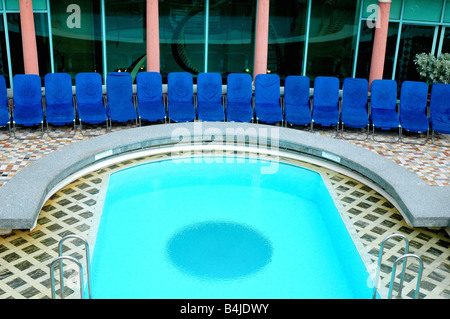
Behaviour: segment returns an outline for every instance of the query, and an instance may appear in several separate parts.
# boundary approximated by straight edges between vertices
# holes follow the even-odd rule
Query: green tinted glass
[[[442,10],[444,0],[429,0],[425,1],[421,0],[404,0],[406,1],[405,5],[404,14],[403,18],[407,20],[440,22]]]
[[[375,18],[376,13],[375,9],[379,2],[378,0],[364,0],[363,7],[362,17],[367,18]],[[400,19],[402,3],[402,0],[392,0],[390,11],[390,19],[395,20],[396,20]]]
[[[46,10],[47,8],[47,1],[45,0],[32,0],[33,10]],[[6,0],[6,9],[9,10],[19,10],[20,8],[19,4],[19,0]]]

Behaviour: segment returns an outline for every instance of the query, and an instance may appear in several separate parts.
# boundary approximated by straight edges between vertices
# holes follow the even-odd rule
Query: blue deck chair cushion
[[[49,73],[44,77],[45,89],[45,97],[46,105],[45,114],[47,123],[54,125],[63,125],[72,123],[75,119],[75,113],[73,104],[72,77],[67,73]]]
[[[366,79],[352,78],[345,78],[343,84],[343,91],[341,113],[341,120],[344,125],[354,128],[365,128],[369,123],[369,118],[367,106],[368,102],[368,82]]]
[[[312,116],[315,123],[320,125],[327,126],[337,125],[339,121],[339,79],[335,77],[328,77],[320,76],[315,79],[314,83],[313,104]]]
[[[283,117],[282,110],[280,104],[280,77],[276,74],[258,74],[255,79],[255,113],[258,120],[259,121],[269,124],[272,124],[283,121]]]
[[[218,73],[199,73],[197,77],[197,116],[199,120],[210,121],[224,121],[225,117],[224,108],[222,100],[222,76]]]
[[[253,118],[252,95],[253,95],[252,82],[252,78],[250,74],[244,73],[230,73],[227,78],[227,98],[226,115],[228,121],[241,122],[251,122]]]
[[[121,122],[125,122],[137,119],[137,114],[133,102],[133,91],[131,75],[127,72],[112,72],[107,74],[107,105],[106,109],[108,117],[113,121]]]
[[[164,119],[166,116],[166,111],[163,103],[162,82],[162,78],[160,72],[138,72],[136,79],[137,108],[138,114],[141,119],[153,122]]]
[[[10,117],[8,103],[6,81],[3,75],[0,75],[0,127],[7,126],[10,121]]]
[[[371,118],[374,126],[381,129],[386,130],[394,128],[398,128],[400,124],[399,115],[397,111],[397,84],[395,80],[386,80],[378,79],[372,81],[371,88]]]
[[[78,73],[75,78],[76,86],[76,91],[77,109],[79,120],[85,123],[93,124],[97,124],[107,121],[107,116],[103,102],[102,79],[100,74],[92,72],[87,73]]]
[[[289,123],[295,125],[306,125],[311,123],[312,119],[310,105],[310,81],[309,77],[305,76],[287,76],[285,80],[284,92],[285,112],[285,120]]]
[[[44,114],[42,102],[41,81],[40,76],[33,74],[19,74],[14,76],[14,91],[13,98],[14,102],[13,119],[15,123],[26,126],[40,125],[44,120]]]
[[[168,74],[168,114],[170,119],[176,122],[189,122],[195,120],[196,115],[195,112],[195,108],[193,102],[193,79],[191,74],[186,72],[173,72]]]
[[[426,83],[414,81],[406,81],[402,83],[400,101],[400,123],[403,129],[416,133],[425,132],[429,129],[429,124],[427,114],[427,109],[428,87]]]
[[[430,103],[430,123],[433,130],[437,132],[446,134],[450,134],[450,84],[438,83],[434,83],[431,90]]]

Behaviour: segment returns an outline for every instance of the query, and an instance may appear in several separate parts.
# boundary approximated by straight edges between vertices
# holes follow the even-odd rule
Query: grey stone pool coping
[[[392,160],[358,146],[337,139],[295,129],[257,124],[222,122],[197,122],[156,125],[129,129],[113,132],[77,142],[50,153],[19,171],[10,181],[0,188],[0,229],[32,229],[46,200],[57,185],[77,172],[103,160],[128,153],[154,148],[170,151],[170,146],[193,143],[225,143],[236,140],[250,144],[256,142],[261,147],[268,144],[280,151],[293,153],[333,163],[358,174],[373,182],[391,196],[400,208],[403,216],[412,227],[450,227],[450,187],[429,185],[416,174],[397,164]]]

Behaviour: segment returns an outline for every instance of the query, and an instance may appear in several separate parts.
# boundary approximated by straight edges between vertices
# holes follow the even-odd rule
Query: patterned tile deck
[[[39,216],[37,227],[31,231],[15,230],[12,234],[0,236],[0,298],[51,298],[50,286],[49,264],[57,255],[57,243],[66,234],[73,233],[92,239],[93,225],[100,214],[105,182],[111,172],[136,163],[137,159],[108,167],[89,174],[80,178],[53,195],[44,206]],[[444,230],[412,229],[406,224],[399,213],[390,203],[374,190],[346,176],[305,162],[303,165],[319,171],[325,176],[333,188],[343,209],[343,213],[350,221],[365,252],[369,257],[368,265],[369,272],[375,272],[380,243],[388,234],[399,233],[409,238],[411,247],[410,251],[420,256],[424,262],[424,271],[419,298],[450,298],[450,238]],[[395,160],[399,164],[415,172],[429,184],[439,186],[450,185],[450,164],[448,159],[450,155],[449,149],[429,144],[423,146],[385,143],[348,141]],[[27,140],[21,141],[14,139],[1,141],[0,160],[1,184],[6,183],[17,171],[48,153],[66,145],[87,138],[79,133],[73,138]],[[382,292],[387,289],[392,263],[403,251],[403,242],[396,241],[386,244],[386,252],[382,269]],[[413,297],[416,282],[417,264],[409,262],[403,296],[407,298]],[[82,258],[83,254],[82,244],[69,242],[65,246],[67,253]],[[333,132],[321,129],[320,134],[332,136]],[[440,136],[440,142],[449,142],[448,136]],[[69,288],[66,293],[73,296],[72,292]],[[131,129],[127,126],[114,129]],[[0,138],[7,136],[3,133]]]

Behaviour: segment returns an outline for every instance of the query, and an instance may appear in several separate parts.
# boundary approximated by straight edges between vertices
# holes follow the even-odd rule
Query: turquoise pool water
[[[110,178],[91,262],[91,281],[93,298],[266,298],[371,298],[372,290],[367,284],[368,273],[319,173],[279,162],[276,174],[261,174],[261,170],[270,164],[259,160],[197,160],[184,163],[168,160],[137,166],[114,173]]]

